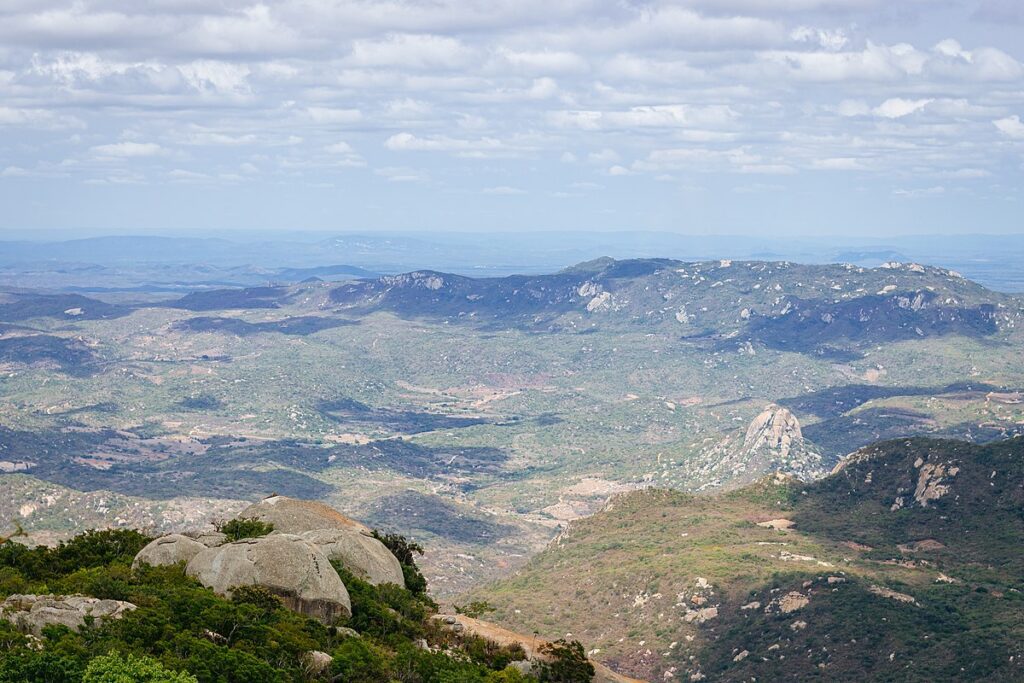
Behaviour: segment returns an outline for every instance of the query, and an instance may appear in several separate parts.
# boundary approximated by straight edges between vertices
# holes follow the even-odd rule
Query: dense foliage
[[[87,624],[78,632],[63,626],[47,626],[39,639],[20,632],[11,622],[0,620],[0,683],[209,683],[288,682],[329,680],[353,683],[536,683],[538,679],[508,666],[526,656],[519,646],[499,646],[483,639],[446,630],[433,616],[437,608],[425,594],[390,585],[373,586],[336,565],[350,593],[353,615],[342,627],[329,627],[284,608],[280,600],[265,588],[252,586],[235,589],[231,599],[220,597],[185,575],[182,566],[130,568],[133,557],[151,539],[132,530],[88,532],[54,548],[29,548],[9,540],[0,545],[0,598],[15,593],[83,594],[100,598],[130,601],[139,607],[118,619]],[[408,573],[421,576],[412,557],[420,548],[399,536],[383,536],[390,547],[398,549]],[[334,658],[326,671],[308,665],[307,652],[326,652]],[[585,680],[542,676],[543,681]]]

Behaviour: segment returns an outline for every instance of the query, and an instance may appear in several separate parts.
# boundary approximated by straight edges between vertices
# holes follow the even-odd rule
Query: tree
[[[550,660],[540,662],[539,671],[539,679],[544,683],[591,683],[596,670],[587,658],[582,644],[578,641],[567,641],[562,639],[545,644],[539,648],[541,653],[548,656]]]
[[[158,661],[149,657],[136,657],[130,654],[124,657],[112,650],[108,655],[96,657],[90,661],[82,679],[82,683],[198,683],[197,679],[188,673],[171,671],[167,669]]]
[[[216,530],[226,535],[228,543],[246,538],[253,538],[265,536],[272,532],[274,528],[273,524],[265,522],[256,518],[248,518],[244,519],[235,519],[215,525]]]

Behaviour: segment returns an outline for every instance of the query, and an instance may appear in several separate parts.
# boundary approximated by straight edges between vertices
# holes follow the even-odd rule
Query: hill
[[[1024,677],[1024,555],[1024,441],[1018,438],[985,446],[921,438],[886,442],[858,450],[825,479],[808,484],[779,475],[725,494],[696,496],[654,489],[619,495],[595,516],[576,521],[514,576],[474,591],[471,598],[489,601],[496,609],[491,619],[520,631],[573,636],[593,645],[592,654],[622,672],[651,680],[787,680],[1012,681]]]
[[[455,595],[521,565],[571,520],[597,511],[611,494],[654,485],[690,492],[743,486],[775,472],[811,480],[824,475],[846,454],[881,439],[918,435],[988,442],[1024,431],[1024,333],[1021,298],[994,293],[945,269],[892,262],[877,268],[761,261],[598,260],[548,274],[479,278],[429,270],[353,281],[206,288],[171,298],[60,294],[20,290],[0,295],[0,477],[0,511],[42,541],[90,528],[156,523],[170,531],[179,520],[243,507],[245,499],[274,493],[325,500],[362,519],[387,519],[393,530],[414,537],[429,549],[423,565],[439,595]],[[63,514],[81,500],[83,515]],[[299,263],[291,276],[309,279]]]

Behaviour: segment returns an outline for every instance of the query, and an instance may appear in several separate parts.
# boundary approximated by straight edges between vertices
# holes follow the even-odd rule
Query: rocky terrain
[[[51,542],[91,527],[142,528],[156,535],[231,517],[254,498],[275,494],[326,501],[350,515],[413,537],[428,549],[423,564],[437,595],[453,595],[520,566],[572,520],[593,513],[615,493],[653,486],[696,491],[742,486],[775,472],[811,479],[827,473],[844,455],[876,440],[918,434],[988,442],[1024,430],[1021,299],[990,291],[946,269],[890,261],[877,268],[733,260],[686,262],[663,259],[597,259],[556,273],[476,278],[429,270],[349,281],[271,282],[240,288],[208,288],[163,298],[10,290],[0,297],[0,521],[7,531],[20,524],[35,542]]]
[[[588,659],[578,641],[547,641],[522,636],[465,615],[438,614],[412,556],[422,550],[402,537],[381,534],[321,503],[273,495],[249,506],[236,518],[213,529],[203,528],[151,539],[133,530],[88,532],[53,548],[29,548],[7,537],[0,542],[0,680],[69,683],[95,679],[92,672],[97,663],[131,648],[126,669],[140,652],[149,675],[122,673],[117,681],[170,680],[167,670],[180,672],[172,679],[184,683],[227,681],[349,681],[353,683],[404,679],[425,682],[446,680],[475,683],[638,683]],[[53,586],[61,593],[27,592]],[[187,652],[197,647],[205,651],[199,658]]]
[[[1019,438],[984,446],[930,439],[897,440],[866,447],[843,461],[829,476],[809,484],[779,474],[725,494],[695,496],[655,489],[617,496],[596,515],[572,523],[548,548],[510,578],[475,590],[470,597],[489,600],[496,610],[490,618],[515,630],[550,636],[570,634],[592,645],[591,652],[622,672],[650,680],[901,680],[1018,680],[1023,676],[1024,556],[1019,552],[1024,536],[1024,444]]]

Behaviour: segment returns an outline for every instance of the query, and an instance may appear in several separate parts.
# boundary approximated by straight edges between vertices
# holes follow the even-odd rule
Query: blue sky
[[[857,235],[1024,232],[1021,189],[1024,178],[1024,2],[1009,0],[686,0],[671,2],[575,0],[279,0],[4,0],[0,10],[0,231],[79,228],[92,232],[260,229],[360,230],[662,230],[694,233]]]

